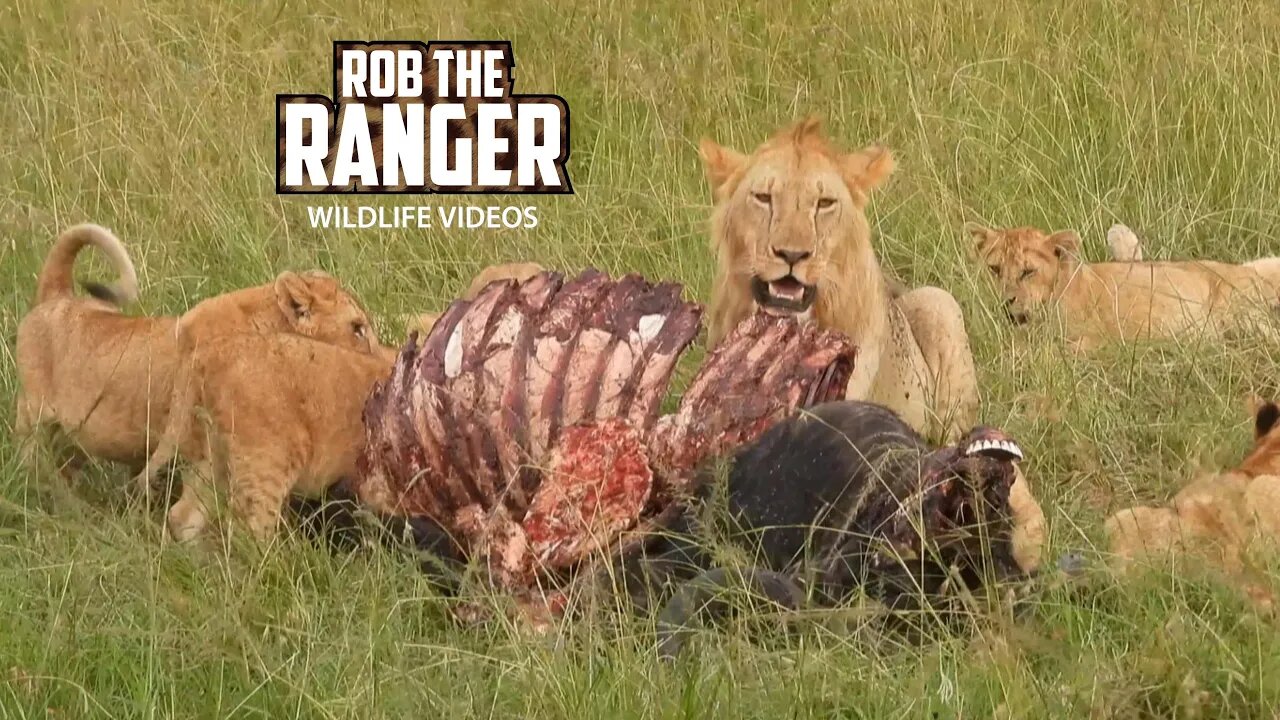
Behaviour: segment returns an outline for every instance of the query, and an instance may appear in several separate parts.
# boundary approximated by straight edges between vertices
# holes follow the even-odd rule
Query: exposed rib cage
[[[589,269],[567,283],[559,273],[544,272],[522,283],[503,281],[490,284],[472,302],[454,301],[420,345],[415,335],[404,348],[389,378],[374,388],[363,413],[368,438],[356,490],[362,501],[387,514],[428,516],[452,534],[466,555],[486,557],[495,583],[512,590],[530,587],[540,575],[570,569],[590,553],[609,547],[619,534],[659,511],[684,489],[701,461],[734,449],[801,407],[843,397],[856,351],[844,336],[790,319],[759,314],[742,323],[706,360],[673,415],[657,417],[679,358],[700,331],[702,307],[681,299],[680,284],[653,284],[634,274],[615,280]]]

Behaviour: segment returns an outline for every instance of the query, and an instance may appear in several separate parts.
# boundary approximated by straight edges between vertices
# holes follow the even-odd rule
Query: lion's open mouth
[[[803,313],[810,309],[816,297],[816,286],[803,283],[793,276],[789,274],[774,281],[766,281],[756,275],[752,280],[752,289],[755,300],[762,308],[789,313]]]

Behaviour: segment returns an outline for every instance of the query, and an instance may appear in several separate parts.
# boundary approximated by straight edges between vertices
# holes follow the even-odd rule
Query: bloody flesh
[[[522,282],[501,281],[490,284],[472,301],[454,301],[421,343],[411,337],[389,378],[374,388],[364,412],[367,441],[355,487],[360,500],[389,515],[425,515],[454,536],[464,554],[484,561],[496,586],[520,593],[576,567],[586,558],[612,548],[618,536],[665,510],[659,505],[685,493],[699,464],[752,440],[799,409],[843,397],[856,354],[848,337],[793,318],[758,314],[741,323],[706,359],[673,415],[657,417],[679,358],[700,331],[702,307],[682,299],[679,284],[654,284],[635,274],[614,280],[592,269],[570,280],[548,271]]]

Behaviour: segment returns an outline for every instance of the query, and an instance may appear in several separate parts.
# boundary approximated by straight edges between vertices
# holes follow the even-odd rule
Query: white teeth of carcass
[[[1012,455],[1018,459],[1023,459],[1024,455],[1019,446],[1014,442],[1007,440],[979,440],[970,444],[965,450],[965,455],[973,455],[984,451],[993,450],[998,450]]]

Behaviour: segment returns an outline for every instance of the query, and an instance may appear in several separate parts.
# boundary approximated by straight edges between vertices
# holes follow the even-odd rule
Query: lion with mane
[[[895,163],[889,150],[875,145],[850,154],[839,151],[823,136],[818,119],[810,117],[780,131],[748,156],[704,138],[699,148],[715,201],[711,241],[718,262],[709,312],[709,343],[713,347],[738,323],[756,311],[791,314],[839,330],[855,340],[860,349],[847,397],[886,405],[924,435],[952,441],[975,423],[978,402],[974,364],[961,308],[951,294],[934,286],[896,292],[882,271],[871,243],[871,231],[865,212],[869,193],[892,173]]]

